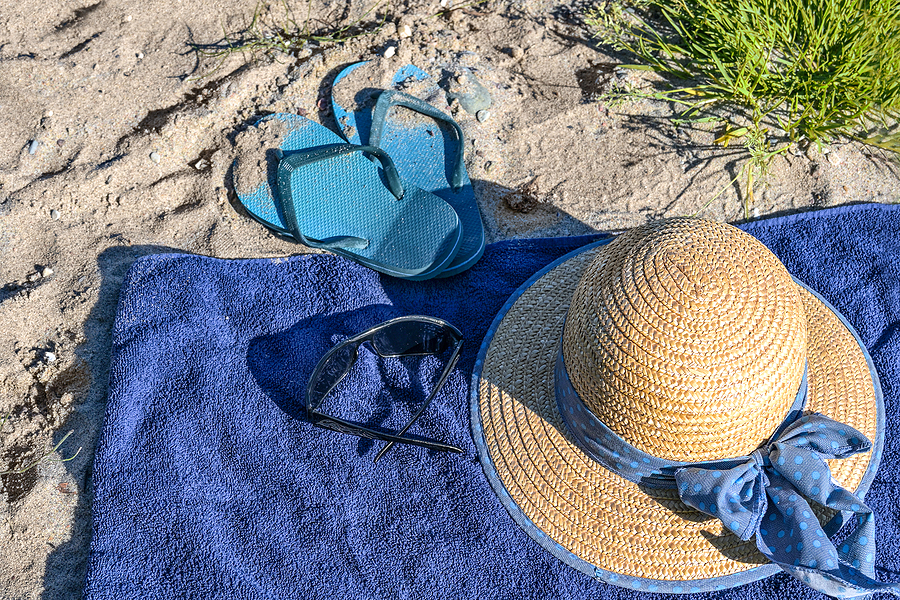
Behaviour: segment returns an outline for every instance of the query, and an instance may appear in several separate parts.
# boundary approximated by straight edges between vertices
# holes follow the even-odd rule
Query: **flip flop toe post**
[[[359,89],[350,97],[358,98],[354,106],[341,106],[341,95],[332,94],[332,108],[343,133],[351,143],[364,143],[380,147],[390,154],[404,180],[435,194],[450,204],[459,216],[463,232],[461,248],[453,261],[439,277],[451,276],[470,268],[484,253],[485,235],[480,212],[464,163],[464,139],[461,129],[451,116],[419,96],[424,95],[430,99],[445,98],[444,93],[424,71],[412,65],[406,65],[393,74],[392,84],[401,87],[412,82],[419,82],[414,96],[398,90]],[[356,63],[345,68],[336,78],[333,89],[341,85],[357,85],[349,76],[366,63]],[[362,97],[377,97],[375,103]]]
[[[389,156],[382,149],[348,144],[324,127],[301,117],[293,117],[287,120],[292,126],[282,145],[272,153],[278,167],[269,170],[268,180],[244,199],[239,197],[253,217],[274,231],[311,247],[324,249],[349,258],[377,271],[393,276],[413,280],[429,279],[444,271],[460,249],[461,229],[457,214],[448,204],[436,196],[402,180]]]

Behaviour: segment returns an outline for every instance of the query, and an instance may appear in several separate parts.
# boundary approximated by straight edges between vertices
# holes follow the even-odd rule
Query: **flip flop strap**
[[[464,137],[460,126],[449,116],[421,99],[402,92],[391,90],[385,90],[380,95],[373,112],[369,141],[374,147],[379,145],[388,111],[393,106],[402,106],[423,114],[450,125],[457,134],[458,151],[450,182],[453,191],[457,192],[462,188],[466,172],[464,162]]]
[[[388,154],[382,149],[372,146],[365,146],[350,144],[335,144],[288,154],[278,151],[279,161],[277,172],[277,186],[283,209],[291,234],[300,242],[310,247],[323,249],[342,248],[365,248],[370,243],[368,239],[352,236],[335,236],[321,240],[305,236],[300,230],[293,198],[291,176],[294,170],[325,160],[355,152],[363,152],[372,155],[378,159],[383,169],[388,190],[399,200],[403,197],[404,191],[396,167]]]

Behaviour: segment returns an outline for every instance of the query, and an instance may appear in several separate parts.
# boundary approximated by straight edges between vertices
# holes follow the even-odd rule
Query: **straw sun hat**
[[[779,260],[756,239],[731,226],[697,219],[675,219],[657,222],[577,250],[537,273],[510,298],[490,327],[476,362],[472,390],[472,427],[481,462],[493,488],[517,523],[543,547],[571,566],[605,582],[646,591],[685,593],[729,588],[785,571],[828,595],[851,598],[874,590],[897,593],[897,586],[874,581],[875,518],[862,499],[877,469],[883,438],[883,410],[880,386],[869,356],[854,330],[824,299],[791,277]],[[855,530],[837,549],[828,538],[849,518]]]

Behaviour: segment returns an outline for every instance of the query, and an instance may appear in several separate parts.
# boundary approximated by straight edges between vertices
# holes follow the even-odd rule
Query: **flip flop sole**
[[[439,277],[452,276],[468,269],[482,256],[485,244],[484,228],[472,185],[466,174],[461,189],[455,193],[450,186],[451,170],[456,161],[459,147],[454,131],[444,123],[402,107],[394,107],[390,111],[384,125],[379,146],[391,155],[402,178],[422,189],[432,192],[450,204],[459,216],[463,232],[461,247],[453,262]],[[343,135],[351,143],[369,143],[373,107],[381,90],[373,87],[361,87],[353,96],[353,101],[342,106],[332,93],[332,106],[334,114]],[[439,108],[449,115],[444,93],[426,73],[413,65],[407,65],[396,72],[392,79],[392,86],[426,100],[436,97],[440,97],[445,105]],[[363,62],[347,66],[335,79],[332,90],[357,69],[369,63]],[[402,89],[414,83],[411,90]]]
[[[279,149],[285,154],[344,143],[343,139],[319,124],[297,115],[278,114],[263,118],[255,124],[256,131],[248,130],[247,135],[259,134],[264,128],[275,129],[262,145],[277,140],[278,146],[256,150],[265,157],[259,164],[241,165],[240,160],[258,160],[253,157],[240,157],[235,165],[235,188],[239,199],[252,217],[279,235],[291,237],[291,225],[283,209],[283,202],[292,202],[297,221],[297,229],[307,237],[322,240],[351,236],[369,240],[364,248],[328,248],[332,252],[345,256],[386,274],[413,280],[427,279],[443,272],[452,261],[460,246],[461,229],[456,213],[445,201],[403,180],[405,192],[399,201],[385,186],[379,166],[360,153],[347,154],[298,168],[291,173],[292,198],[278,198],[276,181]]]

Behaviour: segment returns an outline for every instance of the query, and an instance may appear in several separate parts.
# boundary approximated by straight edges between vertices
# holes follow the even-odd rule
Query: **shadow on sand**
[[[86,391],[82,389],[74,400],[74,409],[63,424],[54,434],[53,443],[58,444],[67,433],[72,432],[65,447],[82,448],[76,459],[63,463],[77,486],[77,504],[73,515],[71,538],[54,549],[47,558],[41,600],[68,600],[81,597],[87,566],[91,529],[92,476],[94,453],[100,435],[105,413],[110,362],[110,342],[119,293],[125,274],[134,261],[146,255],[181,251],[162,246],[144,245],[131,247],[119,246],[108,248],[99,255],[98,262],[101,278],[99,297],[84,326],[85,341],[76,348],[77,359],[89,369],[90,384]]]

